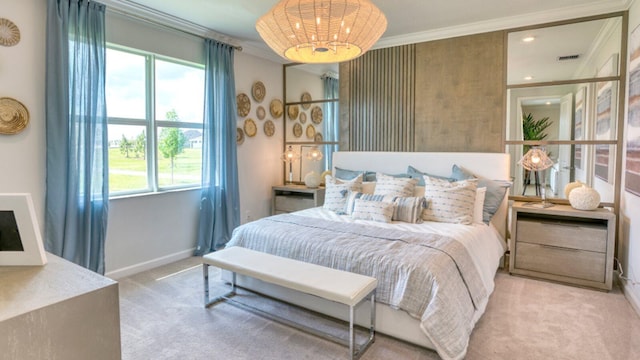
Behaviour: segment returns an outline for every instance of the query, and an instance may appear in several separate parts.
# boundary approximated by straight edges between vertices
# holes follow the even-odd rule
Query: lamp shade
[[[369,50],[386,30],[387,22],[385,15],[373,4],[368,0],[281,0],[268,12],[257,20],[256,29],[262,38],[277,54],[294,62],[305,63],[334,63],[349,60],[357,57]]]
[[[323,154],[321,150],[316,146],[314,146],[308,151],[306,155],[307,159],[314,161],[318,161],[322,160],[323,156]]]
[[[282,154],[281,159],[286,162],[292,162],[297,160],[300,158],[300,154],[294,150],[292,146],[288,146],[284,153]]]
[[[527,152],[520,160],[518,164],[522,165],[524,168],[530,171],[541,171],[553,166],[553,162],[548,156],[546,152],[543,148],[535,147],[531,147]]]

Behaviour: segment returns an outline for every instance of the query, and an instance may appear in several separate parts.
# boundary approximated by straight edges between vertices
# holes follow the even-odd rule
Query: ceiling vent
[[[574,54],[576,55],[572,55],[558,56],[557,60],[560,61],[576,60],[581,56],[578,54]]]

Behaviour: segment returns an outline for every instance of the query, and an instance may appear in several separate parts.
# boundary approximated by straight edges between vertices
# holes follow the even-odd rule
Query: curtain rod
[[[162,27],[190,35],[199,37],[204,39],[209,38],[226,44],[238,51],[243,51],[242,46],[230,44],[228,41],[221,40],[213,36],[208,36],[204,35],[175,26],[169,24],[161,23],[153,18],[130,12],[117,6],[123,2],[116,0],[112,1],[102,1],[108,4],[106,7],[107,11],[110,12],[128,17],[157,26]],[[145,6],[129,2],[128,7],[133,8],[139,12],[150,13],[154,15],[185,24],[191,27],[199,29],[203,33],[214,33],[216,32],[208,28],[180,18],[149,8]],[[220,34],[220,37],[227,37],[221,34]]]

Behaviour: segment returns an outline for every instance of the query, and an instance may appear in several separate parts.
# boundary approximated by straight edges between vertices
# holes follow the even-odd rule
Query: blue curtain
[[[104,273],[104,242],[106,234],[108,207],[108,170],[107,123],[105,97],[105,6],[99,3],[80,0],[48,0],[46,52],[46,191],[45,218],[45,245],[48,251],[99,273]]]
[[[338,141],[339,137],[339,107],[338,102],[326,102],[323,111],[325,118],[323,122],[324,141]],[[324,99],[339,99],[339,80],[325,73],[322,78],[323,79]],[[324,145],[324,169],[331,170],[332,153],[338,149],[338,145]]]
[[[222,248],[230,239],[233,231],[240,223],[239,197],[237,163],[236,126],[236,108],[234,66],[234,47],[206,38],[205,43],[206,58],[205,69],[205,96],[202,175],[202,189],[199,220],[198,239],[195,255],[199,256]]]

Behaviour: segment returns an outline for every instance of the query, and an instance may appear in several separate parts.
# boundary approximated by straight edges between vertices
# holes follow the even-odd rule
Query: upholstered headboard
[[[355,170],[377,171],[392,174],[403,173],[407,172],[407,167],[410,165],[421,171],[440,176],[450,176],[454,164],[464,168],[477,176],[493,180],[510,180],[510,155],[506,153],[470,153],[454,152],[450,153],[436,152],[346,152],[341,151],[333,153],[333,167]],[[508,207],[508,198],[506,194],[503,202],[491,221],[498,230],[501,236],[506,239]]]

